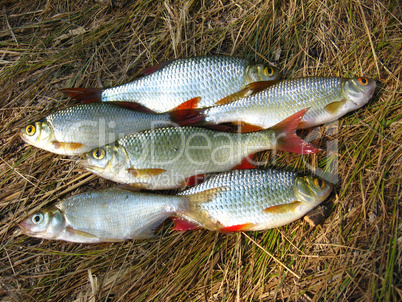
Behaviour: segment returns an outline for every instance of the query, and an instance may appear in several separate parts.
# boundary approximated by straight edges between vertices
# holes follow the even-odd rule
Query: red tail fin
[[[83,103],[87,103],[100,102],[101,100],[101,96],[103,89],[101,88],[67,88],[65,89],[61,89],[62,92],[70,97],[71,97],[80,101]]]
[[[287,118],[281,122],[271,128],[272,129],[277,130],[277,144],[276,149],[282,150],[294,153],[303,154],[308,154],[320,152],[321,150],[306,142],[297,136],[296,131],[301,119],[309,108],[300,111]]]

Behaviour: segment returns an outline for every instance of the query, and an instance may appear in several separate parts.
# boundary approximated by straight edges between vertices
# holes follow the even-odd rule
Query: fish
[[[100,101],[113,102],[134,102],[159,113],[169,111],[186,101],[195,97],[200,97],[201,99],[197,106],[198,108],[209,107],[219,100],[242,90],[247,84],[259,81],[276,81],[280,75],[278,69],[274,66],[259,64],[250,64],[250,60],[225,56],[204,56],[178,59],[147,69],[144,76],[126,84],[106,89],[94,88],[66,88],[61,91],[76,99],[86,102]],[[232,97],[238,98],[243,96],[239,93]]]
[[[243,168],[250,167],[250,156],[257,152],[270,149],[277,149],[302,154],[316,153],[321,150],[304,141],[296,135],[295,130],[301,118],[308,109],[305,109],[284,120],[271,129],[252,133],[239,133],[221,132],[209,129],[190,127],[160,128],[132,134],[119,139],[112,145],[107,145],[101,148],[97,148],[83,155],[84,159],[77,161],[88,170],[102,177],[119,183],[130,184],[134,187],[145,189],[165,189],[180,188],[186,186],[191,177],[208,173],[224,171],[232,169],[239,165]]]
[[[97,191],[93,191],[71,196],[53,205],[30,215],[20,223],[22,233],[32,237],[62,240],[71,242],[84,243],[115,242],[131,239],[153,238],[153,229],[172,214],[176,213],[175,203],[176,197],[135,192],[122,188],[116,187]]]
[[[217,102],[214,106],[209,108],[188,110],[181,112],[176,112],[175,119],[182,125],[197,125],[231,123],[238,125],[240,132],[256,131],[269,128],[289,116],[305,108],[309,108],[308,112],[304,115],[297,129],[308,128],[336,120],[351,111],[358,109],[367,103],[374,93],[376,86],[376,81],[364,77],[354,78],[328,77],[306,77],[283,80],[248,96],[236,99],[229,96]],[[253,83],[254,87],[260,83]],[[241,94],[246,95],[247,91]]]
[[[175,225],[174,230],[182,231],[203,228],[213,231],[227,232],[242,231],[259,231],[282,226],[290,223],[300,218],[313,209],[327,198],[332,190],[333,185],[321,178],[311,175],[306,176],[287,171],[263,169],[256,169],[252,170],[237,170],[216,174],[209,178],[205,182],[179,193],[178,196],[187,196],[189,200],[185,208],[176,214],[174,219]]]
[[[171,118],[169,113],[158,114],[143,108],[135,110],[119,105],[111,103],[97,103],[81,104],[57,111],[36,122],[31,123],[19,130],[20,137],[26,142],[34,146],[57,154],[68,155],[76,155],[91,151],[93,149],[111,143],[124,136],[133,133],[164,126],[164,127],[173,126]],[[199,100],[195,98],[185,102],[186,105],[181,104],[176,110],[180,110],[180,106],[193,106]]]
[[[33,237],[82,243],[116,242],[126,240],[151,238],[155,236],[155,229],[170,216],[175,224],[172,230],[181,231],[201,228],[225,233],[237,231],[257,231],[282,226],[298,219],[314,208],[328,197],[332,189],[332,185],[318,177],[310,175],[305,176],[292,172],[273,170],[257,170],[237,170],[210,175],[205,182],[174,195],[140,192],[118,187],[84,193],[69,197],[51,206],[40,210],[23,219],[20,225],[23,234]]]

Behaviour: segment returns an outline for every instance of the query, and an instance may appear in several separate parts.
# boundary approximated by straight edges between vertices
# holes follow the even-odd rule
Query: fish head
[[[91,151],[83,154],[84,159],[79,161],[86,169],[96,174],[108,179],[114,179],[118,178],[119,173],[124,170],[126,170],[122,168],[128,166],[129,161],[127,155],[124,150],[124,148],[118,145],[115,146],[111,145],[106,145],[106,146],[99,148],[94,149]]]
[[[247,72],[246,70],[246,75],[248,83],[263,81],[272,81],[278,79],[280,76],[279,70],[276,67],[263,65],[264,64],[256,64],[248,67]]]
[[[50,207],[33,214],[24,219],[20,224],[21,230],[22,228],[22,233],[30,236],[35,237],[51,239],[56,239],[59,234],[64,230],[66,225],[66,221],[63,215],[60,210],[55,207]]]
[[[376,82],[372,79],[367,78],[363,77],[346,79],[343,85],[343,93],[347,101],[345,105],[349,108],[347,108],[347,112],[358,109],[359,108],[366,104],[373,95],[376,87],[377,86]]]
[[[328,197],[332,190],[332,185],[321,178],[314,176],[311,175],[307,176],[302,176],[297,178],[295,190],[296,195],[301,203],[300,207],[305,207],[306,213],[312,209],[318,205],[322,202]]]
[[[29,124],[25,127],[20,129],[19,133],[22,139],[26,142],[36,147],[50,151],[53,151],[49,149],[54,136],[54,132],[51,126],[46,119],[42,119],[42,120]]]

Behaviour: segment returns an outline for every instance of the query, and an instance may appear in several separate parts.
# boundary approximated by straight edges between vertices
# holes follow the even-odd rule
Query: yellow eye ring
[[[359,77],[358,79],[359,83],[365,86],[368,85],[369,82],[367,78],[363,77]]]
[[[315,178],[314,181],[314,185],[320,188],[323,188],[325,185],[324,179],[323,181],[321,178]]]
[[[104,158],[105,156],[105,151],[102,149],[95,149],[93,152],[93,156],[94,158],[99,160]]]
[[[28,125],[25,130],[26,130],[27,135],[32,136],[35,134],[36,130],[35,126],[33,125]]]
[[[274,69],[271,67],[266,67],[264,70],[264,71],[268,76],[272,76],[274,73]]]

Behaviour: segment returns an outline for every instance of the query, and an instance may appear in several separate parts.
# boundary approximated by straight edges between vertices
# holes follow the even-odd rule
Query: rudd
[[[52,206],[31,215],[21,222],[22,232],[30,236],[42,238],[84,243],[109,242],[153,237],[153,230],[168,217],[174,216],[175,230],[189,230],[201,227],[209,230],[222,232],[263,230],[287,224],[303,216],[327,198],[332,189],[332,185],[317,177],[311,176],[302,176],[292,172],[269,170],[237,170],[213,175],[202,184],[189,189],[175,196],[136,192],[119,188],[110,188],[105,190],[85,193],[70,197]]]
[[[71,88],[61,90],[66,94],[82,101],[135,102],[156,112],[167,112],[192,98],[197,97],[201,98],[198,108],[208,107],[228,95],[236,93],[250,83],[260,81],[271,81],[279,78],[279,72],[275,67],[258,64],[250,64],[248,60],[224,56],[207,56],[179,59],[150,68],[144,71],[145,76],[134,81],[126,84],[107,89],[79,88]]]
[[[82,104],[57,111],[38,121],[30,124],[20,130],[20,135],[24,141],[37,147],[57,154],[68,155],[82,154],[98,147],[111,143],[124,136],[133,133],[163,126],[166,127],[172,125],[171,120],[170,113],[157,114],[143,108],[136,108],[141,110],[132,110],[115,104],[107,103],[93,103],[89,104]],[[185,105],[195,107],[199,99],[193,99],[186,102]]]
[[[305,108],[310,109],[303,117],[298,128],[306,128],[333,121],[348,113],[365,105],[373,95],[377,83],[373,80],[362,77],[349,79],[334,77],[309,77],[284,80],[275,84],[257,83],[251,84],[242,91],[217,102],[215,107],[178,112],[176,118],[183,125],[217,124],[226,123],[232,123],[239,124],[244,132],[266,129],[274,125],[289,116]],[[238,94],[251,96],[238,99]],[[254,94],[255,90],[260,92]],[[264,90],[265,86],[269,87]]]
[[[253,154],[260,151],[271,149],[277,149],[302,154],[309,154],[321,151],[296,136],[295,130],[307,108],[288,118],[270,129],[252,133],[228,133],[193,127],[171,128],[163,128],[132,134],[117,140],[114,145],[107,145],[84,154],[84,160],[79,161],[88,170],[102,177],[121,183],[130,184],[135,187],[149,189],[162,189],[179,188],[187,185],[190,177],[199,174],[224,171],[232,169]]]

